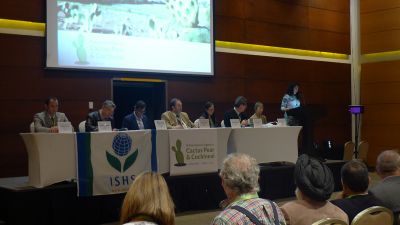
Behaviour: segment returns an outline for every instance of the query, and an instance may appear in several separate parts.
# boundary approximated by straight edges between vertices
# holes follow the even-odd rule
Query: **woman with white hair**
[[[214,220],[212,224],[216,225],[239,224],[256,224],[273,225],[286,224],[282,213],[276,204],[268,200],[262,199],[258,197],[259,186],[258,182],[260,170],[258,165],[255,159],[245,154],[231,154],[224,160],[220,175],[222,182],[222,186],[228,198],[221,203],[225,208]]]

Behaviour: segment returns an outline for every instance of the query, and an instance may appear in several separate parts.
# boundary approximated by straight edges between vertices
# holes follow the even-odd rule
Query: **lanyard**
[[[228,208],[234,204],[235,203],[240,201],[244,201],[252,199],[257,198],[259,197],[257,193],[246,193],[248,194],[243,194],[235,199],[231,204],[229,204],[227,208]]]
[[[364,196],[369,194],[353,194],[355,195],[351,195],[345,198],[349,199],[359,196]]]

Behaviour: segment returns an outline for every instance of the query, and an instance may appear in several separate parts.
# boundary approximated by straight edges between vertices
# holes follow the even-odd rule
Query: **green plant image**
[[[184,156],[182,151],[181,150],[182,144],[181,140],[178,139],[176,142],[176,146],[172,146],[171,148],[174,153],[175,151],[175,155],[177,163],[177,164],[174,165],[176,166],[184,166],[186,165],[184,161]]]
[[[123,168],[120,159],[117,158],[107,151],[106,150],[106,155],[108,163],[116,170],[119,172],[126,172],[135,162],[138,156],[138,154],[139,152],[137,148],[133,153],[126,158],[124,163]]]
[[[76,64],[85,65],[90,63],[87,60],[87,53],[85,45],[85,38],[83,33],[79,34],[77,39],[74,41],[73,42],[74,47],[76,48],[76,52],[78,60],[76,63]]]

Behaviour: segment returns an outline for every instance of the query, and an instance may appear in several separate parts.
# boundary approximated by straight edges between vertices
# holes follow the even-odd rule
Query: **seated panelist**
[[[170,102],[170,110],[163,113],[161,117],[162,120],[164,120],[168,129],[181,129],[194,128],[195,126],[193,122],[190,119],[187,113],[183,112],[182,111],[182,101],[176,98],[173,98]]]
[[[201,119],[207,119],[209,120],[210,128],[214,128],[218,126],[216,121],[215,114],[215,108],[213,103],[209,101],[205,103],[204,107],[204,111],[200,117],[198,118]]]
[[[60,112],[58,112],[59,104],[58,99],[55,97],[50,97],[45,100],[45,111],[38,113],[34,115],[34,128],[35,132],[56,133],[58,133],[58,129],[57,124],[59,122],[69,122],[65,114]]]
[[[113,101],[109,100],[107,100],[102,104],[102,108],[100,110],[89,113],[86,120],[85,127],[85,131],[87,132],[91,132],[98,131],[98,122],[101,121],[110,121],[113,129],[115,128],[115,125],[113,115],[114,111],[116,107]]]
[[[149,122],[147,116],[145,115],[144,114],[146,110],[146,104],[144,101],[140,100],[135,104],[134,111],[134,112],[128,115],[123,119],[122,126],[123,129],[134,130],[139,130],[150,129]]]
[[[260,119],[262,120],[262,124],[266,124],[267,123],[267,119],[265,115],[263,115],[264,107],[263,103],[259,102],[256,102],[254,106],[254,109],[255,113],[249,118],[252,119]]]
[[[248,124],[248,117],[244,113],[247,107],[247,100],[245,97],[241,96],[237,97],[234,104],[234,108],[224,113],[224,121],[225,127],[231,127],[231,124],[230,119],[239,119],[240,122],[242,126],[247,126]]]

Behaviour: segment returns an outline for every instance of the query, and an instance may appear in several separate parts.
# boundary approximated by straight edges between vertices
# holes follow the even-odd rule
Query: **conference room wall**
[[[360,0],[361,16],[360,20],[361,24],[361,50],[362,54],[391,51],[400,49],[400,22],[399,18],[400,12],[400,1],[394,0],[377,1],[375,0]]]
[[[400,149],[400,144],[399,140],[400,134],[400,121],[399,117],[400,109],[400,79],[398,69],[400,66],[400,61],[392,61],[390,62],[384,62],[364,64],[363,63],[361,85],[361,101],[365,106],[365,113],[362,120],[362,139],[368,141],[370,145],[370,148],[368,156],[368,163],[372,165],[376,164],[376,158],[381,151],[392,149]]]
[[[350,139],[350,117],[345,110],[350,101],[350,65],[342,64],[220,53],[216,53],[216,76],[210,79],[188,78],[174,78],[168,80],[168,98],[178,96],[184,101],[184,108],[194,120],[200,113],[205,100],[212,100],[216,102],[217,116],[221,120],[224,111],[231,107],[234,99],[237,95],[245,95],[251,103],[249,109],[257,99],[265,103],[268,119],[273,120],[283,116],[279,109],[281,99],[289,82],[296,81],[300,83],[308,104],[315,109],[325,112],[325,116],[316,123],[316,140],[330,139],[339,145]],[[27,155],[19,132],[27,132],[34,113],[43,110],[43,100],[51,94],[60,98],[61,102],[60,110],[66,112],[75,127],[84,119],[88,111],[88,101],[94,101],[96,109],[103,100],[111,97],[111,77],[123,77],[133,74],[100,72],[49,70],[45,70],[45,39],[41,37],[20,36],[0,34],[0,70],[3,76],[0,86],[0,103],[3,107],[0,113],[0,141],[2,145],[0,153],[0,177],[27,175]],[[317,1],[311,0],[290,1],[256,0],[216,0],[216,40],[234,41],[344,53],[350,52],[348,29],[349,25],[344,23],[348,17],[348,1],[342,0]],[[20,0],[5,0],[0,8],[1,18],[45,22],[45,1],[41,0],[24,1]],[[318,16],[319,20],[315,20],[313,16]]]
[[[363,64],[361,71],[361,103],[365,105],[365,113],[362,121],[361,138],[369,142],[370,146],[368,157],[368,164],[375,165],[377,155],[381,152],[388,149],[399,149],[400,122],[398,118],[400,111],[399,91],[400,85],[399,71],[400,61],[392,61],[390,62],[380,62]],[[360,0],[361,12],[361,50],[363,54],[399,50],[400,48],[400,22],[399,18],[400,12],[400,1],[394,0],[377,1],[373,0]]]

